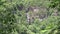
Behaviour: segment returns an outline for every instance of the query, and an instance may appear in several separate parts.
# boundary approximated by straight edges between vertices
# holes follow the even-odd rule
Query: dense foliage
[[[0,0],[0,34],[60,34],[60,0]],[[42,7],[40,6],[45,7],[47,8],[47,12],[46,10],[48,17],[43,20],[44,21],[39,21],[39,19],[35,18],[33,23],[32,23],[29,25],[28,21],[27,23],[26,13],[26,9],[29,7],[31,6],[35,6]],[[55,16],[52,14],[56,11],[53,10],[57,9],[57,11],[58,15],[56,16]],[[40,14],[40,13],[39,12],[39,14]]]

